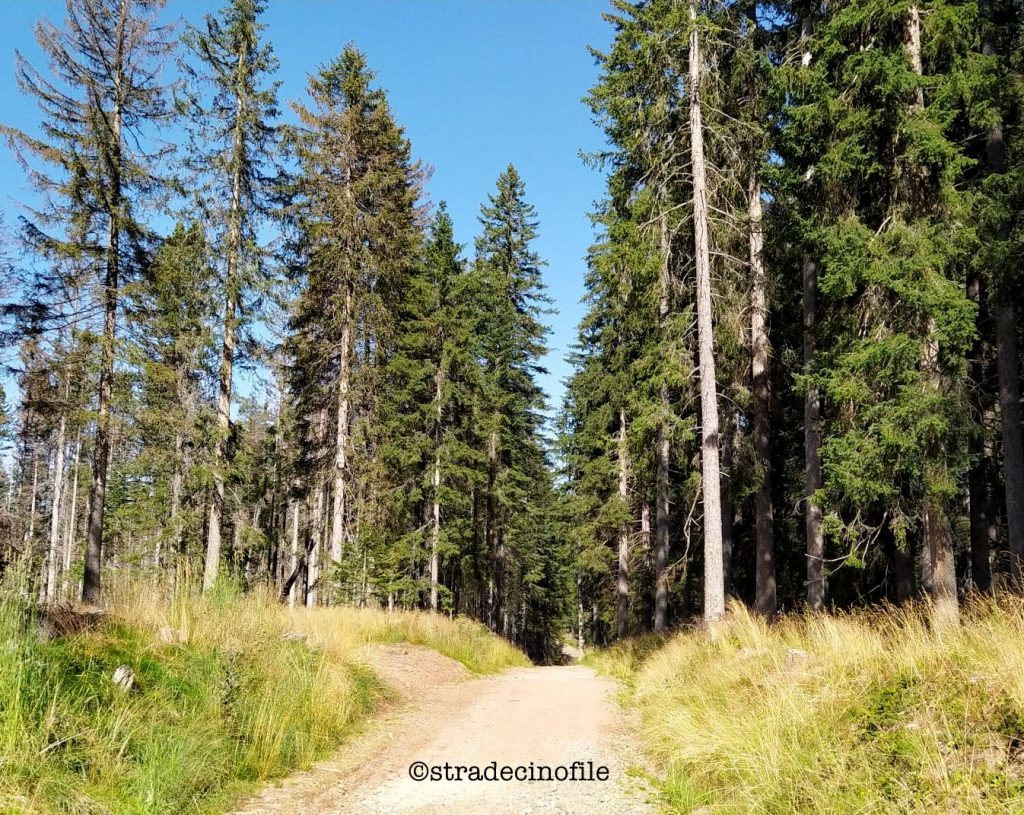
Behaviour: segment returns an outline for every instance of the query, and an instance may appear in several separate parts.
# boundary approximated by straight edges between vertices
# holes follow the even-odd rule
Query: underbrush
[[[774,815],[910,814],[1018,815],[1024,811],[1024,601],[1015,596],[974,601],[964,609],[960,627],[932,630],[923,608],[859,611],[851,614],[790,617],[770,625],[735,605],[713,639],[700,632],[680,633],[652,653],[648,644],[624,644],[589,659],[598,670],[627,679],[627,698],[641,710],[645,748],[661,778],[665,797],[674,811],[721,815]]]
[[[223,811],[235,797],[262,781],[308,765],[333,750],[387,695],[388,691],[362,664],[357,650],[368,643],[403,642],[426,645],[461,662],[477,674],[526,663],[522,654],[475,623],[430,615],[341,608],[308,610],[283,608],[265,596],[241,596],[225,587],[206,599],[190,596],[166,597],[148,586],[115,591],[109,618],[100,626],[75,636],[41,642],[26,607],[8,591],[0,604],[0,813],[66,813],[70,815],[158,815]],[[134,687],[122,691],[111,678],[120,665],[134,672]]]

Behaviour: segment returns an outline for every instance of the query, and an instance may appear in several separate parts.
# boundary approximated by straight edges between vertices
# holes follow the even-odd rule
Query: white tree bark
[[[714,351],[711,282],[710,245],[703,124],[700,93],[703,70],[697,14],[696,0],[689,1],[691,28],[689,42],[689,99],[691,154],[693,181],[693,215],[694,221],[700,389],[701,393],[702,478],[704,546],[704,619],[707,624],[714,624],[725,611],[720,480],[718,404]]]
[[[620,527],[618,538],[618,563],[616,589],[616,621],[617,635],[620,639],[628,636],[629,628],[629,522],[623,522]],[[628,483],[628,465],[627,422],[625,408],[619,408],[619,429],[618,450],[619,472],[618,493],[620,500],[625,508],[629,508]]]

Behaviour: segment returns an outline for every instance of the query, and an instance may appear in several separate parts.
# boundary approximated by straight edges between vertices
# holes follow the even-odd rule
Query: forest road
[[[629,749],[637,740],[615,697],[616,685],[582,666],[536,667],[510,670],[497,676],[471,679],[454,675],[450,667],[436,670],[438,661],[452,662],[430,650],[409,646],[379,647],[368,661],[406,697],[406,703],[371,721],[362,735],[349,742],[335,758],[290,777],[252,799],[236,815],[347,815],[471,813],[490,815],[654,815],[653,794],[640,778],[626,773],[636,758]],[[532,762],[535,775],[550,767],[552,772],[572,773],[575,761],[575,778],[594,773],[595,780],[533,781],[465,780],[470,766],[485,774],[501,773],[504,766],[524,776]],[[449,779],[417,781],[412,775],[423,772],[423,766]],[[597,780],[602,767],[607,768],[607,780]],[[429,686],[415,677],[426,675]]]

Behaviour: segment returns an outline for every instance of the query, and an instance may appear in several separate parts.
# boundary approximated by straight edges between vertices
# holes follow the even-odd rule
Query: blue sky
[[[580,100],[598,75],[587,44],[603,49],[611,39],[611,27],[600,16],[609,6],[601,0],[270,0],[264,22],[280,63],[281,99],[285,119],[293,119],[287,102],[304,98],[306,77],[353,40],[365,53],[380,85],[388,91],[397,118],[405,127],[416,156],[434,168],[428,188],[431,201],[447,200],[459,239],[471,253],[479,208],[504,166],[513,162],[526,182],[528,199],[536,206],[541,226],[536,248],[549,263],[544,278],[558,313],[552,316],[551,350],[545,362],[551,373],[542,380],[554,409],[561,403],[562,381],[570,371],[564,360],[581,314],[585,252],[594,235],[587,214],[602,193],[602,174],[583,165],[578,152],[600,149],[604,138]],[[14,78],[14,48],[21,49],[37,67],[43,67],[32,37],[33,22],[44,14],[57,23],[63,18],[64,0],[0,0],[0,122],[34,131],[39,116],[33,102],[19,95]],[[16,201],[30,198],[22,171],[4,148],[0,150],[0,205],[10,226],[17,212]],[[220,0],[168,0],[167,15],[195,22],[221,5]]]

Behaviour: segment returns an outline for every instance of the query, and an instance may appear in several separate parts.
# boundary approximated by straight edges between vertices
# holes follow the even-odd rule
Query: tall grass
[[[679,634],[637,666],[633,650],[622,648],[604,654],[597,667],[630,675],[634,686],[629,696],[642,712],[644,743],[663,779],[666,796],[674,811],[737,815],[811,813],[818,815],[918,813],[1011,814],[1024,813],[1024,601],[1010,597],[973,601],[965,610],[960,627],[934,631],[922,609],[863,611],[843,615],[794,617],[769,626],[737,605],[714,640],[699,632]]]
[[[207,599],[188,595],[166,596],[151,587],[121,586],[113,592],[110,619],[92,632],[41,643],[13,592],[0,596],[0,812],[139,815],[222,811],[236,794],[260,781],[312,763],[338,745],[388,693],[354,654],[369,642],[408,642],[427,645],[463,662],[470,670],[481,674],[526,661],[518,651],[473,623],[419,614],[347,609],[289,610],[262,596],[241,596],[224,586]],[[120,664],[133,669],[137,684],[130,692],[119,689],[110,678]]]

